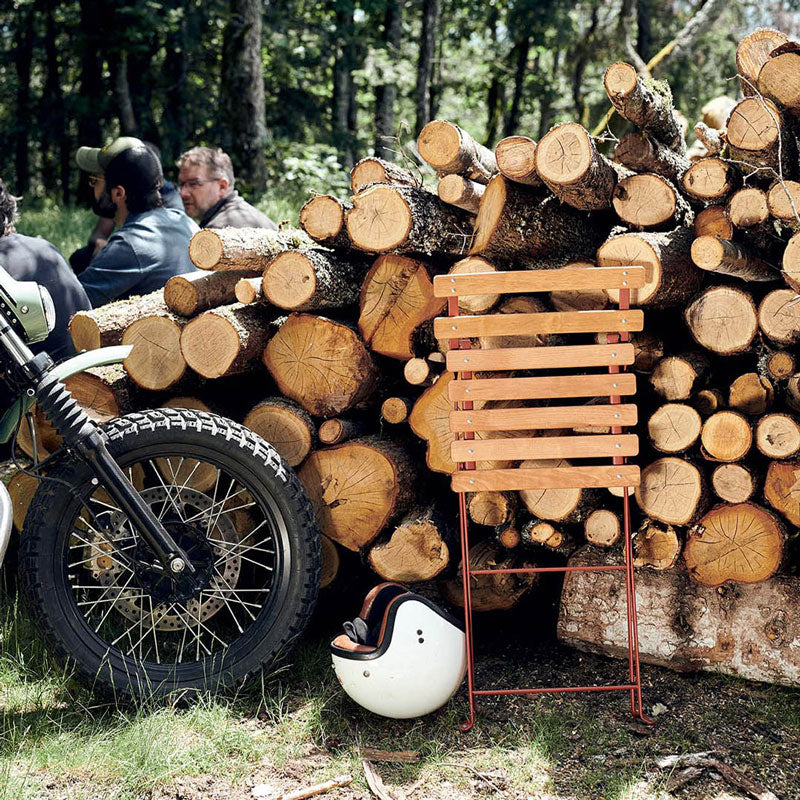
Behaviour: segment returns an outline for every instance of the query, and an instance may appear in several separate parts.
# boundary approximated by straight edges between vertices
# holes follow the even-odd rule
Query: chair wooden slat
[[[610,345],[582,345],[535,347],[461,350],[452,350],[447,353],[446,360],[447,369],[453,372],[470,371],[498,371],[520,369],[539,369],[596,367],[634,364],[635,352],[633,345],[628,343]]]
[[[634,289],[643,287],[645,282],[645,271],[643,266],[627,266],[623,267],[603,267],[581,270],[573,269],[531,270],[453,275],[439,275],[434,278],[434,292],[437,297],[467,295],[518,293],[530,293],[550,291],[573,290]]]
[[[636,391],[636,376],[628,373],[609,375],[550,376],[517,378],[487,378],[464,380],[452,380],[448,387],[448,393],[450,401],[508,400],[633,395]]]
[[[625,457],[637,455],[639,450],[638,436],[634,434],[597,434],[595,435],[563,436],[550,436],[527,438],[511,438],[460,440],[453,442],[451,446],[451,457],[454,462],[496,461],[535,459]]]
[[[500,314],[494,314],[436,318],[434,322],[434,334],[441,339],[464,337],[507,336],[542,334],[640,331],[643,327],[643,312],[639,309],[624,310],[604,310]]]
[[[585,426],[635,426],[638,421],[638,408],[635,404],[597,405],[571,405],[531,408],[495,409],[484,409],[468,411],[454,411],[450,413],[450,431],[455,432],[541,430],[568,428],[578,425]]]
[[[635,486],[640,483],[640,468],[634,465],[623,465],[619,466],[586,466],[526,469],[466,470],[454,473],[451,480],[451,488],[456,492],[491,491],[513,491],[546,488],[601,488]]]

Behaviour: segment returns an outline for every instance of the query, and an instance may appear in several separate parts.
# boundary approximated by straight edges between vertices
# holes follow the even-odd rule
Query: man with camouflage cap
[[[160,159],[140,140],[133,137],[121,137],[103,148],[80,147],[75,156],[79,168],[89,173],[94,195],[93,208],[98,215],[114,219],[118,227],[105,246],[93,258],[88,268],[78,276],[94,307],[133,295],[144,294],[162,288],[171,276],[195,271],[188,257],[188,242],[199,227],[180,210],[164,207],[161,191],[164,180]]]

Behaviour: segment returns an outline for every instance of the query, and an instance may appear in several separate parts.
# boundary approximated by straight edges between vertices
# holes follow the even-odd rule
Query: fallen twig
[[[381,778],[370,761],[366,759],[362,759],[362,765],[367,783],[372,793],[380,800],[396,800],[386,789]]]
[[[303,800],[329,791],[333,789],[349,785],[352,781],[352,775],[343,774],[335,777],[325,782],[287,793],[271,794],[264,800]],[[255,786],[253,791],[254,797],[262,797],[258,793],[257,795]]]

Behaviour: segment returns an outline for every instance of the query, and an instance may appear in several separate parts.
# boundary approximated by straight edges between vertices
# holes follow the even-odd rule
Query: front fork
[[[94,423],[77,403],[60,380],[52,375],[45,375],[36,388],[37,402],[62,438],[65,446],[75,452],[87,463],[113,500],[117,502],[161,563],[167,574],[177,575],[187,570],[191,573],[196,572],[187,555],[178,545],[134,487],[108,451],[106,444],[107,438],[104,432]]]

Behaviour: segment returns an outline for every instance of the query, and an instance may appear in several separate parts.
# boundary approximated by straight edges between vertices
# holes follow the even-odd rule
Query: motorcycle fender
[[[8,544],[12,528],[13,514],[12,502],[8,491],[5,485],[0,482],[0,566],[2,564]]]
[[[129,356],[133,346],[128,344],[119,346],[105,347],[83,352],[55,366],[51,373],[62,381],[89,368],[108,365],[122,362]],[[21,416],[28,412],[37,398],[26,396],[16,401],[0,418],[0,442],[5,442],[10,439],[17,427],[18,422]]]

